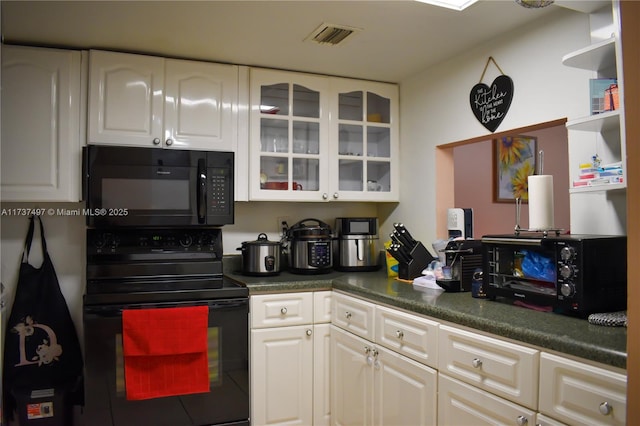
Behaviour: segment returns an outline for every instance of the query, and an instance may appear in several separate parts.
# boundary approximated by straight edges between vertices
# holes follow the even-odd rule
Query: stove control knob
[[[574,273],[574,268],[570,265],[565,265],[567,264],[560,266],[559,271],[560,274],[562,278],[567,279],[572,277]]]
[[[97,248],[103,248],[107,243],[107,234],[99,234],[94,240],[94,246]]]
[[[575,293],[573,284],[571,283],[563,283],[560,288],[561,294],[566,297],[570,297],[571,296]]]
[[[567,246],[562,248],[560,252],[560,256],[563,261],[568,261],[573,259],[575,255],[575,250],[573,247]]]
[[[191,246],[193,242],[192,236],[188,234],[184,234],[180,239],[179,242],[182,247],[187,248]]]

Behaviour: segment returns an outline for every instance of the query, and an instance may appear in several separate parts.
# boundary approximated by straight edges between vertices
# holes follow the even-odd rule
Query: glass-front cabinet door
[[[398,90],[397,85],[335,78],[331,80],[332,90],[332,110],[330,142],[331,146],[331,178],[332,198],[343,201],[359,200],[368,201],[397,201],[399,190],[397,165],[398,157],[398,131],[397,127],[398,105]]]
[[[328,155],[328,77],[261,69],[251,69],[251,78],[250,191],[250,200],[276,200],[319,201],[328,199]]]

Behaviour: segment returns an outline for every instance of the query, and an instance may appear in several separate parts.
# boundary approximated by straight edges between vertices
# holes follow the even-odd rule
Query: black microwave
[[[587,235],[545,235],[536,233],[516,235],[487,235],[482,237],[483,271],[483,288],[489,298],[504,297],[533,305],[546,306],[559,313],[586,316],[591,313],[611,312],[626,309],[627,291],[627,236]]]
[[[86,207],[84,212],[89,227],[120,227],[135,226],[139,227],[174,226],[218,226],[234,223],[234,153],[228,152],[89,145],[83,149],[83,190]]]

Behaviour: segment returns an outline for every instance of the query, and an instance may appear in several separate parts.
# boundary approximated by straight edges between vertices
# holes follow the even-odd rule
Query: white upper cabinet
[[[89,99],[89,143],[186,149],[237,151],[237,138],[238,66],[172,59],[123,53],[100,51],[91,51]]]
[[[82,101],[81,97],[82,77],[82,52],[64,50],[2,45],[2,76],[1,197],[3,201],[63,201],[76,202],[80,200],[80,175],[81,153]]]
[[[398,159],[398,90],[396,85],[264,69],[251,69],[250,84],[250,131],[249,196],[251,200],[294,201],[397,201],[399,188],[397,166],[392,159]]]
[[[397,201],[399,197],[398,168],[399,149],[398,144],[398,89],[396,85],[347,79],[331,78],[331,126],[330,130],[331,152],[331,170],[329,174],[331,178],[332,197],[344,201]]]
[[[326,200],[328,196],[328,163],[329,159],[328,136],[328,95],[329,81],[327,77],[304,74],[261,69],[250,69],[250,95],[251,99],[250,124],[250,150],[249,195],[251,200],[316,201]]]

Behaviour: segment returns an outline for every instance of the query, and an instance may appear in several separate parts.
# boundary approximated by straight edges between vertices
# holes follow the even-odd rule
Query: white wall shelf
[[[615,41],[615,37],[598,42],[576,51],[570,53],[564,56],[562,60],[563,65],[575,68],[590,70],[598,72],[609,69],[614,63],[614,71],[616,62]]]

